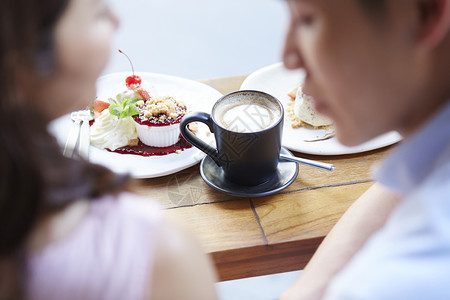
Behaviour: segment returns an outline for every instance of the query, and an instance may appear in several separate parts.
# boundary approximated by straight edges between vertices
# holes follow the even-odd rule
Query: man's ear
[[[420,44],[428,48],[433,48],[439,44],[450,32],[450,0],[415,0],[417,5],[418,19],[420,30],[419,40]]]

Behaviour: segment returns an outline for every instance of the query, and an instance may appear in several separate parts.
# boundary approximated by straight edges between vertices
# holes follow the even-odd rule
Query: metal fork
[[[78,141],[78,153],[82,158],[88,159],[89,157],[90,132],[89,121],[93,119],[90,110],[79,110],[71,113],[71,118],[73,121],[65,146],[63,153],[66,157],[73,157],[74,152]]]

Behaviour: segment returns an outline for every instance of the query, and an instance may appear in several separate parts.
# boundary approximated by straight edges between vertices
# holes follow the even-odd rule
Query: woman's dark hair
[[[377,19],[384,16],[386,11],[386,0],[358,0],[361,4],[363,8],[369,15],[374,17]]]
[[[55,55],[52,45],[53,29],[70,0],[1,0],[0,5],[0,61],[1,65],[0,88],[2,95],[0,99],[0,299],[24,299],[25,261],[25,242],[38,219],[62,208],[75,200],[83,198],[91,199],[106,193],[114,193],[122,190],[127,186],[128,177],[116,175],[104,168],[84,161],[64,157],[55,139],[48,133],[46,120],[36,112],[27,106],[20,89],[18,78],[24,70],[37,76],[46,76],[52,72]]]

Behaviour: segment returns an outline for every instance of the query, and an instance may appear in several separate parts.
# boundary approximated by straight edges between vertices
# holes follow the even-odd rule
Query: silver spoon
[[[289,156],[282,154],[280,154],[280,159],[282,160],[299,163],[302,164],[321,169],[329,171],[333,171],[335,168],[334,164],[325,163],[307,159],[295,157],[296,156]]]
[[[74,121],[70,129],[68,137],[63,151],[63,155],[67,157],[72,157],[76,149],[75,148],[78,143],[78,151],[79,155],[88,160],[90,139],[89,128],[89,121],[93,119],[89,110],[79,110],[71,113],[71,119]]]
[[[78,112],[78,116],[82,121],[82,123],[80,131],[79,152],[80,156],[87,160],[89,159],[89,155],[90,135],[90,128],[89,121],[93,119],[90,110],[82,110]]]

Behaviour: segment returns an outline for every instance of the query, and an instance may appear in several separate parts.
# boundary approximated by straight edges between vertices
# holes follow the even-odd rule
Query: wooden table
[[[365,153],[341,156],[317,156],[294,153],[294,155],[335,164],[335,171],[329,172],[300,165],[298,178],[287,188],[275,194],[259,198],[239,198],[223,194],[209,187],[201,178],[198,164],[180,172],[163,177],[141,180],[142,185],[137,192],[142,195],[156,199],[166,208],[166,213],[169,217],[179,219],[197,235],[206,252],[210,254],[217,268],[220,280],[228,280],[302,269],[311,257],[322,240],[346,209],[367,189],[372,185],[370,170],[372,166],[383,158],[390,148],[385,148]],[[224,94],[238,90],[245,76],[230,77],[202,81]]]

